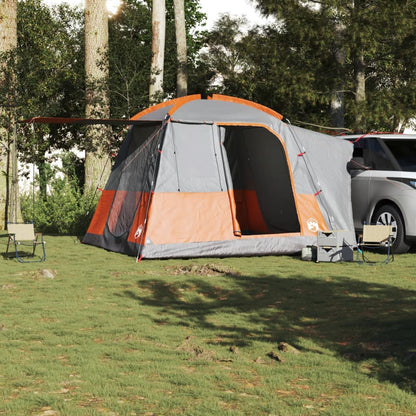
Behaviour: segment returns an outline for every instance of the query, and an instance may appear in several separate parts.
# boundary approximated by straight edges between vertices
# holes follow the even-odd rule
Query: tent
[[[350,194],[350,178],[346,166],[352,155],[352,144],[342,139],[307,130],[282,121],[282,116],[268,108],[252,102],[228,96],[214,95],[207,100],[196,95],[174,99],[149,108],[134,116],[135,124],[130,127],[122,145],[83,242],[110,250],[144,258],[155,258],[289,254],[298,252],[307,245],[316,243],[317,230],[346,230],[345,236],[351,243],[355,243]]]

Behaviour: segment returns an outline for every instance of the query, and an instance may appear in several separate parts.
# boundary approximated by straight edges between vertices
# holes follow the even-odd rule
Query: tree
[[[333,88],[330,100],[330,119],[332,127],[344,128],[345,124],[345,120],[344,116],[345,110],[345,67],[346,63],[345,44],[345,26],[342,21],[341,16],[338,17],[337,10],[334,10],[334,49],[333,53],[334,57],[334,66],[336,71],[333,84]]]
[[[212,72],[211,83],[214,91],[221,92],[232,95],[237,94],[237,90],[241,89],[243,82],[240,82],[243,78],[249,69],[245,49],[247,45],[244,42],[244,33],[241,28],[246,24],[245,18],[233,19],[227,14],[224,14],[218,19],[213,28],[206,36],[205,41],[207,46],[207,50],[201,54],[201,61],[207,62]],[[244,91],[246,98],[249,91]]]
[[[1,145],[0,154],[0,170],[6,174],[1,176],[0,189],[0,220],[4,225],[8,220],[17,221],[19,214],[17,165],[16,134],[15,126],[16,122],[16,93],[15,56],[17,44],[17,0],[12,0],[8,1],[0,0],[0,88],[3,94],[3,99],[0,105],[0,141]],[[10,182],[10,171],[12,173]]]
[[[339,0],[308,1],[290,0],[278,2],[270,0],[258,0],[257,5],[264,14],[277,16],[279,23],[274,29],[276,37],[286,37],[287,46],[295,51],[306,79],[313,79],[314,91],[313,98],[328,108],[335,91],[343,91],[345,98],[345,122],[355,130],[389,130],[397,127],[397,121],[407,119],[416,111],[415,94],[416,86],[414,82],[415,69],[414,54],[410,52],[415,43],[414,30],[414,23],[416,15],[416,3],[406,0],[351,0],[347,2]],[[330,111],[325,111],[326,117],[316,116],[324,124],[329,122]],[[296,76],[299,65],[286,67]],[[338,55],[341,50],[343,56]]]
[[[177,97],[186,96],[187,94],[187,45],[186,30],[185,17],[184,0],[174,0],[175,29],[177,49],[178,68],[177,73]]]
[[[152,32],[151,17],[151,9],[140,1],[132,0],[127,0],[122,3],[118,13],[110,18],[109,25],[109,48],[111,116],[115,118],[129,118],[135,114],[141,109],[149,106],[149,83],[150,75],[151,47]]]
[[[244,21],[224,15],[216,23],[212,31],[207,34],[206,41],[209,50],[201,56],[201,61],[209,63],[209,71],[214,74],[209,92],[218,92],[230,95],[235,95],[264,104],[287,116],[292,120],[303,119],[307,116],[309,122],[317,122],[322,113],[324,105],[323,101],[324,95],[320,92],[318,87],[320,79],[324,77],[327,79],[328,65],[318,52],[309,60],[305,59],[310,55],[308,48],[313,49],[310,45],[317,42],[317,37],[310,37],[305,33],[308,44],[297,39],[288,31],[273,27],[254,27],[247,32],[243,31]],[[307,15],[300,18],[306,19]]]
[[[187,87],[188,93],[201,93],[200,85],[201,81],[197,71],[199,71],[198,62],[198,55],[203,45],[203,39],[205,32],[201,28],[206,17],[200,10],[199,0],[185,0],[184,5],[186,20],[185,20],[187,52],[187,71],[188,83]],[[175,20],[175,14],[173,0],[166,0],[166,29],[165,46],[164,69],[164,76],[163,83],[164,97],[171,97],[177,95],[178,60],[177,51]]]
[[[109,118],[110,111],[108,85],[109,75],[108,52],[108,14],[105,0],[86,0],[85,9],[85,62],[86,84],[86,118]],[[109,142],[111,133],[106,126],[88,126],[87,133],[87,143],[85,161],[85,191],[89,191],[105,184],[111,169],[109,161]]]
[[[111,110],[111,117],[116,118],[130,117],[149,105],[149,95],[150,63],[152,56],[151,44],[152,38],[152,13],[151,0],[144,2],[140,0],[124,0],[117,14],[111,17],[109,23],[109,46]],[[205,64],[199,62],[197,57],[203,41],[203,31],[199,28],[206,16],[200,11],[199,0],[186,0],[184,4],[186,19],[185,23],[187,51],[187,63],[189,79],[188,84],[188,90],[194,93],[205,91],[208,78],[202,72]],[[166,0],[166,35],[163,77],[163,96],[173,96],[177,94],[177,81],[178,61],[176,49],[175,26],[173,0]]]
[[[16,86],[17,90],[16,111],[19,119],[29,119],[35,116],[48,116],[71,117],[82,116],[85,110],[84,91],[84,61],[82,35],[83,31],[83,18],[80,10],[65,5],[50,9],[38,0],[25,0],[18,3],[17,19],[18,35],[18,47],[16,53]],[[46,183],[48,179],[48,171],[45,154],[54,149],[71,149],[75,144],[82,145],[82,131],[79,126],[65,125],[38,125],[34,129],[24,128],[24,136],[19,136],[18,146],[19,150],[19,159],[24,162],[35,163],[39,170],[39,183],[42,195],[46,195]]]
[[[160,101],[163,95],[164,58],[165,44],[166,19],[165,0],[153,0],[152,5],[152,47],[151,70],[151,75],[149,91],[149,99],[151,103]]]

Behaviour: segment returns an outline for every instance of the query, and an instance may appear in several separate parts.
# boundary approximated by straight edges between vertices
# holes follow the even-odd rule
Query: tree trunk
[[[151,75],[149,91],[149,97],[150,103],[160,102],[162,100],[163,92],[163,82],[164,60],[165,38],[166,21],[165,8],[165,0],[153,0],[152,13],[152,50],[151,71]]]
[[[47,185],[50,178],[48,176],[48,172],[46,159],[44,154],[40,154],[42,155],[38,155],[36,165],[38,170],[39,192],[39,198],[43,200],[44,201],[46,201],[47,197]]]
[[[184,0],[174,0],[175,28],[176,37],[177,53],[178,66],[177,77],[177,97],[186,96],[187,94],[187,47],[186,34],[185,17]]]
[[[366,124],[364,114],[365,114],[366,98],[366,68],[364,54],[365,47],[364,46],[364,36],[359,31],[356,38],[353,51],[354,84],[355,104],[355,111],[354,130],[362,132],[365,132],[366,128]],[[360,22],[362,21],[362,13],[366,6],[364,0],[352,0],[352,13],[353,21]]]
[[[18,165],[17,133],[16,118],[14,114],[12,117],[13,127],[13,136],[10,145],[11,178],[9,182],[10,189],[9,194],[9,201],[8,205],[9,209],[6,219],[11,222],[18,222],[22,221],[20,205]]]
[[[355,129],[363,132],[366,130],[366,126],[364,114],[365,114],[366,96],[365,73],[365,65],[364,56],[361,52],[356,58],[354,64],[355,90],[356,113],[355,122]]]
[[[86,82],[86,118],[109,118],[110,114],[108,86],[109,71],[108,56],[108,14],[105,0],[86,0],[85,7],[85,60]],[[109,140],[111,136],[111,129],[106,126],[87,126],[87,142],[85,160],[85,192],[104,186],[108,178],[111,168],[109,157]]]
[[[335,16],[338,21],[335,24],[335,33],[334,37],[335,47],[335,52],[334,57],[337,69],[336,79],[333,91],[331,95],[331,102],[330,106],[331,110],[331,123],[333,127],[344,128],[344,113],[345,109],[344,94],[345,64],[346,59],[344,49],[344,35],[345,27],[342,23],[339,18]]]
[[[0,151],[0,170],[6,172],[5,176],[1,175],[0,180],[0,223],[5,225],[7,221],[18,221],[21,219],[19,199],[18,179],[16,137],[16,128],[15,124],[16,120],[15,107],[16,95],[16,81],[14,67],[14,62],[12,56],[17,47],[17,0],[0,0],[0,53],[5,54],[10,54],[10,59],[0,62],[0,81],[1,89],[6,97],[6,102],[11,104],[7,107],[0,107],[0,140],[1,148],[6,150],[6,152]]]
[[[344,113],[345,109],[344,104],[344,92],[337,89],[332,92],[331,97],[330,107],[331,115],[331,126],[337,128],[341,129],[345,127],[344,118]]]

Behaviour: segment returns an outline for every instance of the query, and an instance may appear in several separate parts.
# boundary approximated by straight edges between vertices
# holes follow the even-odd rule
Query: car
[[[361,232],[364,224],[374,224],[391,225],[393,230],[392,241],[392,251],[396,253],[406,253],[416,242],[416,134],[370,134],[361,135],[348,135],[342,137],[354,144],[353,156],[347,167],[351,175],[351,191],[354,225],[357,233]]]

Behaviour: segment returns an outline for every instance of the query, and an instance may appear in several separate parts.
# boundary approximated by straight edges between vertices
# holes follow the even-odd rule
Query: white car
[[[412,244],[416,243],[416,135],[402,134],[377,134],[343,136],[354,144],[354,151],[352,159],[348,166],[352,179],[352,202],[355,229],[360,232],[365,224],[375,224],[392,225],[393,231],[392,250],[396,253],[407,252]]]

